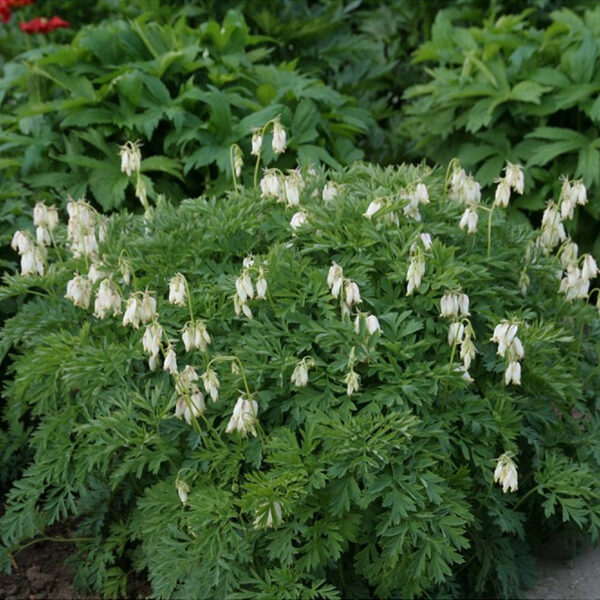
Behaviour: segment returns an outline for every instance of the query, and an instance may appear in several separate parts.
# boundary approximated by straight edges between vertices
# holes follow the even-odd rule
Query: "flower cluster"
[[[99,319],[104,319],[111,310],[114,317],[121,314],[121,309],[122,299],[120,291],[114,282],[109,277],[100,282],[97,292],[94,307],[94,315]],[[90,274],[95,266],[93,264],[88,274],[88,278],[93,284],[95,281]]]
[[[55,206],[48,207],[43,203],[39,202],[34,206],[33,217],[33,221],[36,228],[36,237],[38,245],[48,246],[51,242],[51,233],[55,228],[59,221],[58,212]]]
[[[562,278],[560,283],[559,292],[565,294],[567,300],[571,301],[575,299],[587,299],[590,286],[590,281],[598,275],[598,267],[596,262],[592,255],[588,254],[584,254],[578,260],[578,249],[577,244],[569,240],[564,244],[560,253],[560,258],[564,271],[561,271]]]
[[[405,205],[403,211],[405,216],[413,219],[416,221],[421,221],[421,215],[418,207],[422,204],[429,204],[429,196],[427,188],[424,183],[418,183],[411,191],[402,193],[401,198],[408,201]]]
[[[371,315],[367,313],[358,312],[355,318],[354,325],[355,331],[358,335],[362,331],[364,331],[366,335],[371,336],[377,333],[381,334],[381,330],[378,318],[374,315]]]
[[[506,359],[507,366],[505,372],[504,380],[506,385],[512,383],[519,386],[521,382],[521,365],[519,361],[525,357],[524,349],[521,341],[517,335],[518,329],[518,325],[509,321],[503,321],[495,327],[491,341],[498,344],[497,354]]]
[[[280,121],[280,117],[278,117],[267,123],[261,128],[256,128],[252,129],[251,154],[260,157],[262,150],[263,139],[267,129],[270,124],[273,124],[272,150],[277,155],[282,154],[287,148],[287,139],[286,132]]]
[[[159,314],[156,311],[156,300],[147,289],[145,292],[136,292],[131,295],[127,301],[124,316],[122,322],[122,326],[131,325],[134,329],[138,329],[141,323],[146,324],[157,319]]]
[[[20,263],[22,275],[36,274],[43,276],[45,272],[46,258],[47,252],[45,247],[34,242],[29,233],[17,230],[14,234],[11,243],[11,247],[20,255],[21,259]]]
[[[178,393],[179,397],[176,404],[175,415],[178,418],[183,418],[189,426],[192,422],[192,420],[196,418],[206,410],[206,407],[203,395],[195,382],[200,378],[193,366],[187,365],[182,372],[174,374],[176,392]]]
[[[197,349],[205,353],[207,346],[211,344],[211,338],[206,327],[206,324],[201,320],[194,319],[187,322],[181,331],[182,335],[182,341],[187,352]]]
[[[471,175],[467,175],[466,172],[455,163],[454,167],[450,180],[450,189],[447,197],[466,206],[459,223],[461,229],[467,228],[467,233],[473,233],[477,231],[478,215],[478,211],[481,199],[481,186]]]
[[[351,306],[362,303],[362,301],[357,283],[343,276],[343,268],[334,261],[329,270],[327,278],[327,283],[333,296],[341,299],[341,306],[342,316],[350,316]]]
[[[121,171],[128,177],[135,173],[139,173],[141,166],[141,152],[140,150],[141,144],[138,140],[134,142],[128,141],[120,147],[121,167]]]
[[[245,258],[243,262],[243,270],[240,276],[236,278],[235,284],[236,292],[233,297],[235,314],[239,316],[243,313],[247,318],[252,319],[253,315],[251,310],[247,303],[249,299],[265,300],[268,286],[263,266],[256,266],[254,258],[250,256]],[[252,274],[254,272],[258,275],[255,282],[256,290],[256,295],[252,280]]]
[[[495,194],[494,206],[498,206],[503,208],[507,208],[509,204],[511,189],[522,196],[524,189],[524,175],[520,166],[507,162],[507,166],[504,168],[505,173],[504,177],[499,178],[496,180],[497,186]]]
[[[88,309],[91,300],[92,288],[90,280],[84,276],[77,274],[75,274],[73,278],[67,283],[67,288],[65,296],[68,299],[76,306],[83,309]]]
[[[587,204],[587,191],[583,181],[579,180],[571,182],[568,178],[564,177],[559,201],[560,207],[561,217],[563,221],[572,219],[574,215],[574,210],[577,205],[583,205]]]
[[[469,316],[469,305],[470,301],[468,296],[464,293],[446,291],[440,302],[440,316],[447,317]]]
[[[67,205],[67,210],[69,217],[67,229],[67,235],[71,251],[75,258],[85,256],[92,259],[96,259],[98,254],[98,242],[103,241],[105,234],[105,226],[94,209],[82,199],[76,201],[70,201]]]
[[[185,277],[180,272],[169,280],[169,296],[168,300],[170,304],[181,306],[185,306],[187,294],[187,283]]]
[[[48,33],[60,28],[70,28],[70,23],[57,16],[54,16],[49,19],[42,17],[38,17],[26,22],[19,23],[20,28],[24,33],[31,34],[43,33],[42,34]]]
[[[420,285],[425,272],[425,256],[422,248],[416,242],[412,244],[411,243],[410,252],[411,257],[406,277],[407,283],[407,296],[411,295]],[[432,239],[429,233],[421,233],[419,239],[425,251],[432,249]]]
[[[517,467],[512,458],[512,453],[508,452],[501,455],[497,460],[497,464],[494,473],[494,481],[502,485],[503,493],[505,493],[509,490],[514,493],[518,488],[518,480]]]

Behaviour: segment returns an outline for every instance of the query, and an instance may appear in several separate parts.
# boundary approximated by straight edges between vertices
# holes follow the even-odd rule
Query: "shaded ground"
[[[70,566],[65,564],[66,559],[74,552],[75,545],[71,543],[41,542],[25,549],[14,558],[13,571],[11,575],[0,574],[0,597],[9,600],[38,600],[43,598],[62,599],[72,599],[79,598],[89,600],[96,600],[102,597],[98,595],[84,595],[76,593],[72,583],[73,577],[73,571]],[[69,536],[70,532],[64,525],[59,525],[48,530],[48,535],[56,537]]]
[[[585,547],[573,558],[567,560],[548,557],[538,559],[539,582],[535,587],[525,592],[526,597],[530,600],[600,600],[600,548]]]
[[[73,585],[74,570],[65,562],[75,551],[75,543],[63,542],[42,541],[26,548],[14,557],[13,572],[9,575],[0,572],[0,599],[11,600],[69,600],[73,599],[86,600],[101,600],[101,594],[85,594],[76,591]],[[127,597],[133,599],[149,598],[151,591],[150,586],[144,578],[132,576],[130,581]],[[66,524],[59,524],[47,530],[46,534],[50,537],[69,537],[73,535],[71,528]]]

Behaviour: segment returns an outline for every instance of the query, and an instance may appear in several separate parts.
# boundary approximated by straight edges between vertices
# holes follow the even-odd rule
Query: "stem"
[[[249,398],[251,394],[247,381],[245,370],[242,363],[237,356],[231,355],[226,356],[217,356],[210,360],[206,368],[209,369],[213,362],[223,362],[228,361],[237,363],[240,369],[240,373],[243,381],[244,387]]]
[[[257,158],[254,173],[254,177],[253,184],[254,190],[256,190],[257,184],[259,166],[262,155],[262,143],[257,156]],[[262,140],[264,140],[264,136],[269,125],[275,122],[276,118],[269,120],[263,127],[260,134]]]
[[[237,179],[235,171],[234,160],[234,156],[233,156],[235,144],[230,145],[230,165],[232,170],[232,174],[234,186],[234,190],[237,194],[238,191],[237,184]]]
[[[536,486],[530,490],[525,495],[521,497],[517,503],[513,508],[513,510],[516,510],[530,495],[536,491],[537,491],[539,486]]]
[[[488,221],[487,236],[487,256],[488,260],[490,258],[491,250],[491,231],[493,211],[494,211],[495,205],[492,205],[491,209],[489,211]]]
[[[190,319],[193,324],[194,320],[194,317],[191,300],[191,296],[187,278],[184,277],[184,281],[186,290],[186,294],[188,303],[188,307],[190,315]]]
[[[49,235],[53,246],[56,252],[56,255],[59,261],[59,262],[63,263],[64,262],[62,256],[62,255],[59,251],[58,245],[56,243],[52,230],[48,228]]]
[[[52,537],[46,536],[42,536],[31,541],[25,544],[19,546],[15,549],[11,550],[10,554],[13,555],[17,554],[29,547],[39,542],[44,541],[71,543],[86,541],[94,541],[95,538],[91,537],[69,538]]]
[[[455,166],[458,161],[455,157],[449,163],[447,168],[445,177],[444,182],[444,199],[447,199],[447,194],[449,177],[451,169],[454,169]]]

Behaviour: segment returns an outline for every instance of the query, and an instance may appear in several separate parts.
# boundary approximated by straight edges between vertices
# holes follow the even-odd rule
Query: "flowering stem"
[[[442,397],[442,408],[444,408],[447,395],[448,387],[448,382],[450,377],[452,373],[452,368],[455,354],[458,342],[458,335],[456,335],[453,342],[447,376],[445,383],[443,396]]]
[[[453,170],[457,164],[459,159],[453,158],[449,163],[447,168],[445,177],[444,182],[444,199],[446,199],[447,195],[448,183],[451,169]]]
[[[226,362],[224,361],[235,362],[239,366],[245,390],[249,398],[251,394],[247,381],[245,370],[239,358],[233,355],[229,355],[227,356],[219,356],[214,358],[210,360],[207,366],[207,370],[211,366],[213,362]]]
[[[253,184],[254,190],[256,190],[258,178],[258,174],[259,166],[262,154],[262,146],[258,151],[256,163],[254,173],[254,177]],[[275,119],[271,119],[264,125],[260,133],[261,139],[264,139],[264,135],[269,125],[275,122]]]
[[[185,285],[189,312],[190,314],[190,319],[193,324],[194,321],[194,317],[191,300],[191,296],[187,278],[183,277]]]
[[[49,227],[48,230],[52,244],[56,252],[56,255],[59,261],[59,262],[63,263],[64,262],[62,256],[62,255],[56,242],[54,237],[53,232]]]
[[[232,175],[234,186],[234,190],[237,194],[238,191],[237,182],[237,180],[234,163],[234,154],[233,156],[235,144],[230,145],[230,164],[232,171]]]
[[[487,234],[487,257],[489,260],[491,253],[491,236],[492,218],[495,205],[492,205],[491,209],[489,209],[488,221]]]

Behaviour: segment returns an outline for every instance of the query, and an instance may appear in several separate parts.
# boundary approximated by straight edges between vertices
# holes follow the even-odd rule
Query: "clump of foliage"
[[[357,108],[353,100],[315,79],[297,71],[292,64],[270,65],[271,50],[265,38],[251,35],[241,14],[229,11],[223,22],[207,21],[193,29],[181,18],[171,25],[151,23],[147,14],[129,22],[117,20],[84,27],[69,44],[43,46],[6,65],[0,88],[6,112],[0,137],[0,163],[5,175],[2,194],[9,202],[29,197],[56,199],[86,194],[106,211],[121,205],[134,190],[119,168],[117,147],[129,139],[143,142],[143,173],[153,173],[152,180],[145,178],[150,198],[162,192],[175,199],[230,187],[230,148],[233,143],[242,144],[245,155],[249,154],[249,130],[278,115],[289,132],[289,145],[301,159],[341,166],[363,156],[354,140],[368,130],[373,122],[367,111]],[[263,156],[268,163],[275,160],[273,153]],[[293,167],[283,159],[278,165],[282,168]]]
[[[598,37],[600,33],[600,10],[597,6],[581,15],[565,8],[550,13],[550,22],[544,28],[532,26],[529,11],[487,20],[482,25],[470,27],[458,26],[441,13],[432,28],[432,39],[422,45],[414,55],[415,61],[427,64],[428,81],[406,90],[406,120],[400,123],[397,130],[407,140],[412,140],[414,154],[443,163],[455,156],[485,185],[490,185],[505,160],[525,163],[531,176],[525,195],[515,206],[529,210],[540,210],[549,196],[556,195],[559,175],[570,173],[583,178],[590,191],[590,202],[585,211],[594,218],[584,218],[575,223],[576,239],[600,257],[598,222],[600,215],[600,100],[597,93],[600,85],[600,69]]]
[[[528,545],[559,525],[597,539],[600,525],[598,317],[596,309],[583,301],[596,266],[565,241],[560,210],[554,210],[539,231],[507,221],[503,206],[523,184],[520,169],[509,165],[504,178],[509,194],[479,203],[477,184],[457,168],[448,175],[422,167],[377,168],[358,163],[346,171],[325,172],[306,168],[284,175],[274,169],[266,173],[259,190],[239,185],[237,191],[170,204],[163,197],[143,214],[114,214],[105,221],[84,201],[69,204],[69,224],[55,223],[54,212],[39,205],[35,217],[45,251],[32,242],[32,228],[15,236],[14,247],[41,260],[24,260],[25,275],[6,275],[0,298],[18,297],[21,309],[3,326],[0,349],[14,360],[4,386],[8,426],[24,432],[35,456],[13,486],[1,524],[3,568],[10,568],[10,554],[55,522],[71,515],[78,520],[77,583],[112,598],[125,592],[127,570],[147,570],[155,598],[271,597],[312,598],[514,596],[533,574]],[[565,270],[565,283],[560,285],[555,272]],[[468,233],[462,220],[468,204]],[[471,211],[482,213],[478,227]]]

